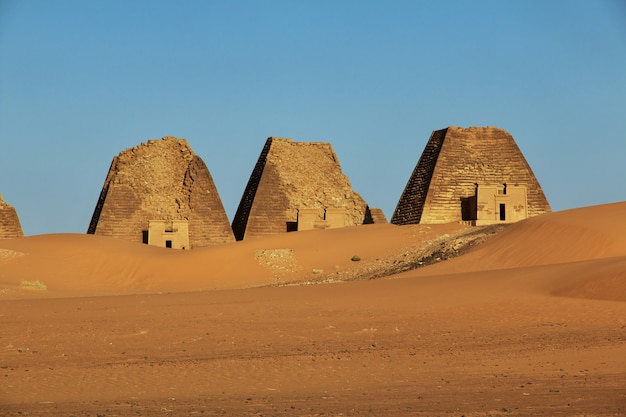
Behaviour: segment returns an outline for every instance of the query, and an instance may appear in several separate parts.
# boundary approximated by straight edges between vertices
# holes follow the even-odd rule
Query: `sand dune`
[[[341,279],[341,273],[359,267],[381,256],[390,256],[414,245],[416,239],[423,241],[464,229],[459,225],[397,227],[392,225],[369,225],[361,227],[293,233],[266,237],[189,251],[179,251],[149,246],[101,236],[72,234],[45,235],[0,241],[0,251],[6,255],[0,258],[0,289],[4,288],[5,296],[75,296],[164,292],[178,292],[241,288],[285,283],[296,281],[322,280],[330,275]],[[22,281],[40,281],[48,287],[46,292],[18,291]],[[363,260],[359,264],[350,260],[356,254]]]
[[[626,227],[624,222],[626,203],[615,203],[606,205],[582,208],[548,214],[514,224],[466,255],[416,271],[406,273],[412,276],[463,274],[474,271],[508,270],[498,275],[509,276],[522,273],[526,287],[533,288],[539,287],[550,293],[567,296],[626,301]]]
[[[6,296],[74,296],[215,290],[323,280],[340,281],[356,268],[366,269],[370,262],[385,257],[399,259],[408,248],[462,231],[464,226],[451,224],[406,226],[370,225],[360,227],[284,234],[189,251],[174,251],[100,236],[71,234],[47,235],[0,241],[0,287]],[[576,280],[585,288],[579,295],[588,293],[600,298],[623,299],[625,292],[621,260],[612,258],[626,257],[626,234],[620,225],[626,216],[626,203],[617,203],[565,211],[537,217],[510,226],[503,232],[461,257],[424,268],[407,275],[412,276],[459,273],[571,263],[578,263],[563,270],[577,269]],[[22,281],[38,281],[47,285],[47,291],[19,291]],[[602,265],[592,264],[592,271],[587,272],[582,261],[608,259]],[[578,294],[567,280],[563,287],[562,294]],[[354,255],[359,255],[361,262],[350,261]]]
[[[626,215],[626,203],[616,203],[606,205],[563,211],[533,218],[512,225],[504,232],[476,250],[465,262],[469,263],[479,259],[486,269],[495,268],[541,265],[607,258],[626,255],[626,228],[624,227]]]
[[[459,225],[408,226],[376,225],[333,230],[293,233],[184,252],[157,248],[97,236],[75,235],[45,235],[0,242],[0,415],[118,415],[272,415],[276,416],[527,415],[624,415],[626,411],[626,232],[623,225],[626,202],[548,214],[514,224],[461,256],[385,278],[352,280],[372,276],[370,269],[407,265],[423,246],[431,251],[461,244],[474,229]],[[21,288],[22,280],[44,282],[46,290]],[[304,283],[349,281],[315,286]]]

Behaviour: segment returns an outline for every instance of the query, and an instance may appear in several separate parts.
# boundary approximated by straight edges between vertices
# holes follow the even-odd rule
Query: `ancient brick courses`
[[[16,211],[14,207],[10,205],[3,200],[2,195],[0,195],[0,239],[4,239],[13,238],[23,237],[23,233],[19,219]]]
[[[427,223],[444,223],[462,220],[461,200],[475,195],[477,184],[505,184],[525,186],[527,190],[527,216],[531,217],[552,211],[550,206],[532,170],[511,135],[504,130],[494,127],[450,127],[433,132],[411,176],[392,216],[391,223],[396,224]]]
[[[171,247],[191,248],[231,242],[245,238],[298,230],[299,210],[306,219],[306,228],[328,228],[388,222],[380,209],[369,208],[360,195],[353,190],[347,177],[343,174],[337,157],[329,142],[295,142],[290,139],[268,138],[249,179],[231,226],[210,173],[201,158],[194,153],[185,139],[165,137],[160,140],[151,140],[122,152],[113,159],[90,223],[88,233]],[[496,127],[450,127],[433,132],[405,188],[391,219],[392,224],[464,222],[469,212],[475,224],[488,224],[491,220],[508,222],[549,212],[551,208],[533,172],[510,134]],[[0,197],[0,238],[23,236],[22,230],[14,208],[3,202]],[[159,230],[160,244],[148,239],[151,221],[153,230]]]
[[[295,142],[290,139],[276,138],[270,137],[266,142],[244,192],[232,225],[236,240],[250,237],[281,233],[297,229],[298,209],[317,209],[318,219],[323,221],[326,208],[345,208],[345,227],[364,224],[367,205],[360,195],[353,190],[347,177],[343,174],[337,157],[329,143],[313,142]]]
[[[160,140],[152,140],[124,151],[114,158],[106,178],[87,233],[115,237],[141,243],[147,243],[146,235],[150,220],[188,220],[190,247],[199,247],[235,241],[220,198],[210,173],[202,159],[193,152],[186,140],[173,137],[165,137]]]
[[[387,224],[388,222],[384,213],[381,208],[368,208],[366,214],[366,218],[364,222],[366,224]]]

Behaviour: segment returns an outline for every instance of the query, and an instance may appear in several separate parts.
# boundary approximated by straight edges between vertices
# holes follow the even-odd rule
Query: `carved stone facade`
[[[4,201],[1,194],[0,196],[0,239],[6,239],[23,237],[23,231],[15,208]]]
[[[290,139],[268,138],[265,144],[242,197],[232,225],[233,231],[237,240],[251,237],[268,235],[313,228],[339,227],[338,225],[353,226],[365,223],[373,223],[373,218],[365,202],[358,193],[354,192],[347,177],[343,174],[337,157],[329,143],[313,142],[295,142]]]
[[[310,208],[298,208],[297,230],[299,231],[321,229],[328,229],[345,227],[345,208],[326,208],[321,219],[320,218],[320,209]]]
[[[486,224],[490,222],[509,222],[550,212],[551,208],[532,170],[511,135],[504,130],[494,127],[450,127],[433,132],[408,182],[391,219],[392,224],[443,223],[459,221],[472,221],[476,224]]]
[[[149,222],[147,234],[147,243],[150,245],[184,250],[190,248],[189,239],[188,220],[172,220],[171,222],[160,220],[151,220]]]
[[[188,249],[231,242],[235,240],[220,198],[210,173],[202,159],[193,152],[186,140],[173,137],[165,137],[160,140],[151,140],[122,152],[113,159],[87,233],[114,237],[141,243],[153,243],[165,247],[168,240],[175,247]],[[174,235],[174,228],[181,231]],[[171,239],[164,238],[169,232]]]
[[[500,223],[510,223],[522,220],[528,217],[527,209],[528,205],[527,193],[527,189],[525,185],[511,185],[505,184],[489,185],[475,184],[475,195],[461,199],[462,220],[470,224],[479,226]]]

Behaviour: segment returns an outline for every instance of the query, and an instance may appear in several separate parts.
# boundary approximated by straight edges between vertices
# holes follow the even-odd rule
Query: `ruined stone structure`
[[[282,233],[290,231],[351,226],[374,222],[374,218],[361,196],[353,190],[347,177],[343,174],[337,157],[329,143],[311,142],[295,142],[291,139],[271,138],[267,140],[250,178],[239,205],[232,226],[237,241],[251,237]]]
[[[4,201],[0,193],[0,239],[6,239],[23,237],[23,233],[19,219],[15,208]]]
[[[230,242],[234,241],[232,231],[220,198],[210,173],[202,159],[193,152],[186,140],[173,137],[165,137],[160,140],[152,140],[122,152],[113,159],[87,233],[114,237],[136,242],[153,244],[159,246],[186,249]]]
[[[465,221],[477,225],[516,221],[549,212],[551,208],[534,174],[511,135],[504,130],[494,127],[450,127],[433,132],[401,196],[391,220],[392,224],[439,223]]]
[[[366,213],[366,219],[365,223],[385,224],[388,223],[388,222],[384,213],[381,208],[369,208],[368,206]]]

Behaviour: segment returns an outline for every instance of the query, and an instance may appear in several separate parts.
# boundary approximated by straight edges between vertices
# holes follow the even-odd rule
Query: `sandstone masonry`
[[[0,239],[6,239],[23,237],[23,233],[19,219],[15,208],[4,201],[1,194],[0,197]]]
[[[313,142],[295,142],[290,139],[269,137],[266,142],[252,173],[239,205],[232,225],[233,231],[237,240],[257,236],[262,236],[312,228],[351,226],[374,222],[374,218],[379,222],[384,221],[384,215],[379,209],[374,217],[361,196],[353,190],[347,177],[343,174],[337,157],[329,143]],[[298,226],[300,212],[300,228]]]
[[[532,170],[511,135],[504,130],[494,127],[449,127],[433,132],[408,182],[391,219],[391,223],[400,225],[418,223],[444,223],[458,221],[469,221],[475,224],[487,224],[501,221],[509,222],[550,212],[551,208]]]
[[[185,140],[172,137],[165,137],[160,140],[151,140],[122,152],[113,159],[87,233],[108,236],[133,241],[187,249],[235,241],[230,225],[210,172],[200,157],[196,155]],[[148,237],[149,229],[158,230],[158,236]],[[172,242],[178,242],[179,246],[172,246]]]

